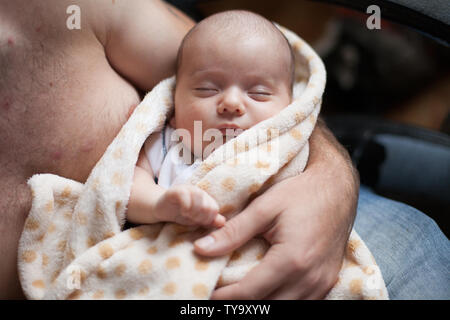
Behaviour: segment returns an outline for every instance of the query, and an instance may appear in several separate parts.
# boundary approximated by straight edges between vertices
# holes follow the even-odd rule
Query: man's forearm
[[[359,175],[357,170],[353,165],[350,157],[347,151],[336,139],[328,128],[323,120],[319,118],[315,128],[310,138],[310,154],[307,166],[304,173],[315,180],[319,180],[323,188],[327,188],[327,192],[332,198],[331,200],[345,207],[341,210],[342,214],[346,215],[345,219],[350,231],[356,215],[356,209],[359,191]]]

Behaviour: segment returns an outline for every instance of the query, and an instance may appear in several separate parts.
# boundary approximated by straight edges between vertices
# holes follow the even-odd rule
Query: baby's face
[[[191,151],[197,156],[209,156],[202,153],[210,141],[203,141],[203,132],[211,128],[222,130],[224,141],[226,128],[232,128],[245,130],[264,120],[270,118],[291,103],[290,64],[286,54],[279,53],[271,40],[260,36],[245,40],[233,39],[191,39],[189,47],[184,48],[181,66],[178,72],[177,85],[175,95],[175,116],[171,123],[173,127],[189,130],[191,137],[191,146],[200,145],[201,149],[192,147]],[[194,120],[202,121],[202,135],[194,136]],[[198,144],[193,144],[196,139]]]

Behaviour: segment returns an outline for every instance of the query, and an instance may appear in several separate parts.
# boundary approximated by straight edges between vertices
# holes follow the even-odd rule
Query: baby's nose
[[[245,108],[243,104],[243,100],[242,99],[237,91],[238,90],[230,90],[230,92],[226,92],[221,102],[218,107],[218,113],[221,114],[227,114],[225,113],[234,114],[240,116],[244,114],[245,112]]]

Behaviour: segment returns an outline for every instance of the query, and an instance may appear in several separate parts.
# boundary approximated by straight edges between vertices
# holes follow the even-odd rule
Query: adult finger
[[[274,245],[266,254],[261,263],[248,272],[245,277],[238,282],[218,289],[214,291],[211,298],[219,300],[247,300],[262,299],[270,294],[287,281],[290,275],[290,270],[286,266],[283,259],[279,258],[282,254],[281,250],[278,250],[277,245]]]
[[[330,285],[330,275],[321,276],[321,273],[316,270],[303,273],[297,273],[292,280],[287,282],[267,297],[268,300],[294,300],[301,299],[314,300],[323,299],[332,287]]]
[[[226,254],[240,247],[258,234],[264,231],[268,228],[279,212],[272,208],[264,208],[256,201],[252,201],[243,211],[227,221],[223,227],[213,232],[207,236],[197,240],[194,244],[194,246],[196,253],[207,256],[217,256]]]

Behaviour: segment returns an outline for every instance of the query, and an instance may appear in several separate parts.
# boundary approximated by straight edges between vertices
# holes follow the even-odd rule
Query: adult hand
[[[239,282],[218,289],[212,294],[212,299],[323,299],[335,283],[342,263],[346,244],[352,225],[356,208],[358,184],[352,173],[347,161],[340,161],[342,154],[329,151],[326,155],[329,159],[314,159],[301,175],[284,180],[274,185],[261,195],[253,200],[243,211],[228,221],[224,227],[197,241],[194,246],[197,253],[208,256],[219,256],[235,250],[257,235],[260,234],[272,245],[260,263]]]

